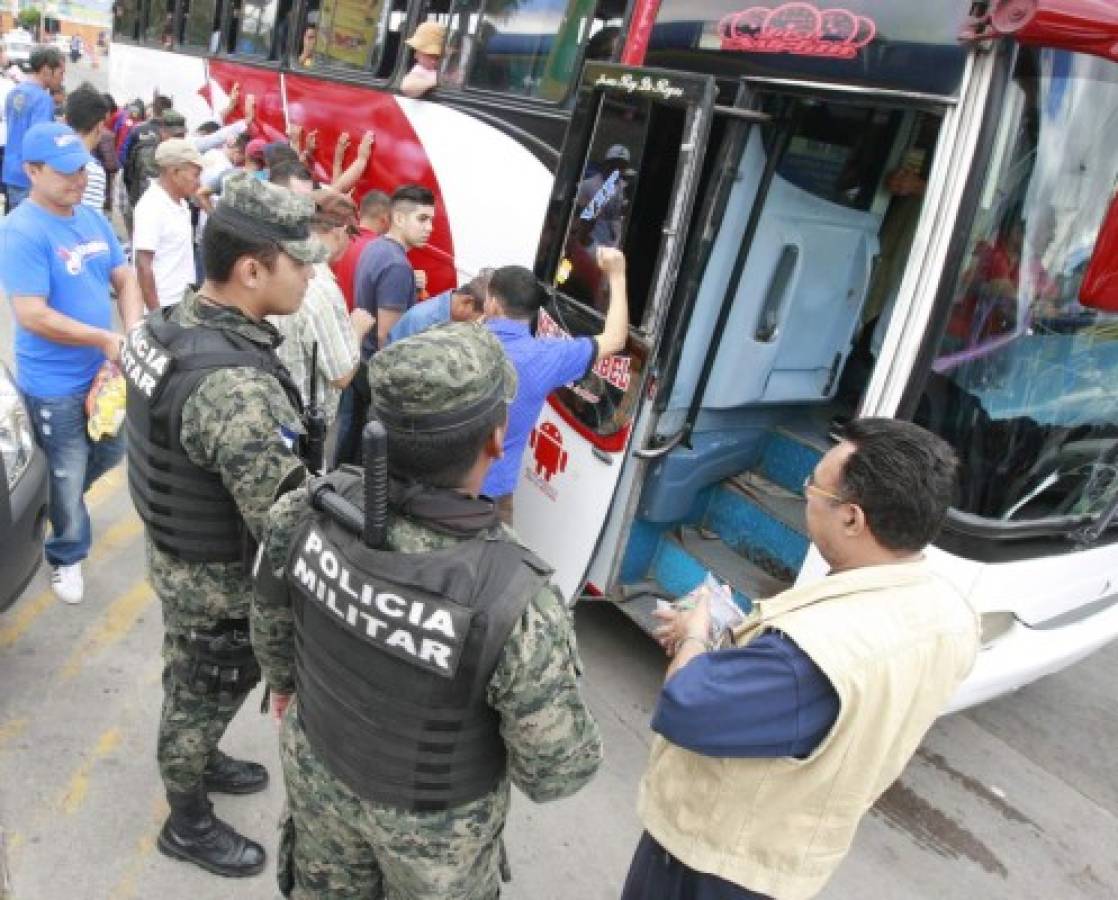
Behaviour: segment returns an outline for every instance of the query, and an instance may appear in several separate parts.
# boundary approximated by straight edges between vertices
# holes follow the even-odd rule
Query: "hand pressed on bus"
[[[629,317],[626,276],[626,260],[622,251],[616,248],[599,246],[596,254],[598,267],[609,280],[609,304],[602,332],[595,338],[597,346],[597,360],[616,354],[624,349],[628,340]]]

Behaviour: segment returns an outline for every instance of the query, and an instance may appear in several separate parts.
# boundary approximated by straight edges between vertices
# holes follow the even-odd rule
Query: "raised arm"
[[[628,338],[629,316],[626,275],[626,262],[624,254],[616,248],[599,247],[597,251],[597,259],[599,267],[608,278],[610,299],[603,330],[596,338],[599,359],[613,355],[624,349]]]

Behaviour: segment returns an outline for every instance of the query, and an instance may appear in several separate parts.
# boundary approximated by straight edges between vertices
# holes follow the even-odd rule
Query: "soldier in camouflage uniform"
[[[490,898],[498,896],[501,838],[510,803],[510,782],[536,802],[568,797],[588,782],[601,763],[600,733],[579,692],[580,667],[570,613],[549,580],[550,570],[501,526],[492,500],[477,496],[487,468],[500,453],[516,376],[495,337],[473,324],[450,324],[395,343],[369,363],[374,411],[387,430],[390,480],[385,549],[373,550],[308,503],[308,496],[334,491],[359,510],[363,491],[362,472],[348,467],[283,497],[270,512],[252,616],[254,646],[281,722],[281,752],[290,808],[282,828],[277,874],[285,896],[297,898]],[[478,613],[469,628],[456,628],[467,613]]]
[[[300,305],[314,263],[324,258],[325,250],[308,232],[314,202],[245,175],[230,179],[219,211],[209,221],[202,241],[208,280],[176,306],[153,312],[128,338],[121,359],[128,385],[129,481],[133,499],[144,522],[150,580],[163,605],[164,701],[158,736],[158,763],[172,811],[158,838],[161,851],[225,876],[251,875],[263,870],[265,851],[214,816],[206,792],[247,793],[265,789],[269,777],[262,765],[232,759],[216,749],[224,731],[260,675],[248,641],[252,556],[271,504],[306,478],[294,446],[303,430],[298,392],[273,352],[281,337],[264,315],[292,313]]]
[[[122,174],[128,200],[128,218],[126,223],[130,235],[132,230],[132,212],[151,182],[159,178],[159,170],[155,163],[155,152],[161,142],[173,138],[182,138],[186,136],[186,120],[182,114],[171,108],[167,108],[149,121],[137,126],[129,141]]]

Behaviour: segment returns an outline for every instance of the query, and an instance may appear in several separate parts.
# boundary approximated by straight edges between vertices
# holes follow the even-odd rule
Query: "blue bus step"
[[[805,479],[813,470],[828,448],[821,438],[776,429],[770,432],[759,467],[760,474],[789,492],[800,493]]]
[[[723,484],[724,489],[740,493],[748,501],[759,507],[775,519],[801,535],[807,536],[806,517],[806,500],[802,493],[790,491],[757,472],[748,471],[726,480]]]
[[[788,583],[774,578],[752,562],[734,551],[716,536],[707,538],[698,528],[685,527],[677,534],[666,534],[654,560],[651,575],[671,600],[690,592],[704,580],[708,572],[732,588],[734,601],[744,609],[749,610],[752,599],[761,599],[774,595],[787,587]]]
[[[802,520],[802,510],[798,513],[793,499],[788,491],[775,492],[754,476],[751,485],[753,489],[747,492],[737,482],[725,482],[714,491],[704,521],[706,527],[717,534],[728,546],[777,579],[787,582],[793,581],[798,573],[809,548],[809,540],[798,528]]]

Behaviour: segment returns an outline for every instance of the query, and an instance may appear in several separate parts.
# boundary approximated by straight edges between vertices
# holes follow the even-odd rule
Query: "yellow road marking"
[[[116,494],[118,490],[125,482],[125,464],[121,464],[111,470],[95,482],[85,494],[87,508],[92,509]]]
[[[147,583],[141,582],[114,601],[75,649],[60,673],[60,678],[66,680],[78,674],[87,658],[119,641],[132,628],[139,616],[151,602],[155,595]]]
[[[28,722],[28,718],[21,718],[12,720],[0,725],[0,749],[8,742],[19,736],[27,726]]]
[[[17,606],[15,610],[6,615],[7,620],[0,630],[0,649],[10,646],[20,639],[37,619],[56,602],[52,591],[47,589],[32,599]],[[142,523],[133,513],[126,519],[110,527],[94,544],[88,562],[93,563],[100,561],[104,556],[115,551],[144,531]]]
[[[146,824],[143,832],[137,840],[132,858],[121,877],[109,893],[110,900],[131,900],[138,895],[137,881],[144,864],[155,848],[157,836],[168,813],[168,809],[165,799],[160,795],[154,801],[151,816]]]
[[[65,814],[72,815],[78,810],[84,801],[88,790],[90,774],[94,765],[114,751],[121,744],[122,736],[119,728],[114,727],[106,731],[100,736],[92,754],[74,773],[66,790],[61,797],[60,806]]]

